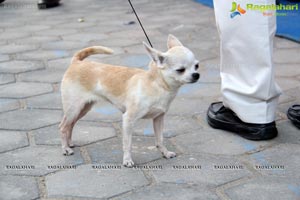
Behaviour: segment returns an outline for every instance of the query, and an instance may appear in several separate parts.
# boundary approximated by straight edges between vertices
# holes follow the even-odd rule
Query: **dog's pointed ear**
[[[163,63],[164,63],[166,58],[164,54],[161,52],[155,49],[150,47],[149,45],[144,42],[143,43],[143,44],[148,53],[152,59],[157,65],[160,68],[164,68]]]
[[[170,34],[169,33],[167,44],[168,49],[169,49],[176,46],[184,46],[182,44],[174,35]]]

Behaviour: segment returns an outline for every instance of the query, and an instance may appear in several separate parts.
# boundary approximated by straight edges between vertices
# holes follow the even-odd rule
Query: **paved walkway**
[[[36,9],[35,0],[7,0],[0,8],[0,186],[0,199],[15,199],[19,200],[38,199],[81,199],[147,199],[151,200],[196,199],[210,199],[257,200],[264,199],[293,200],[300,199],[300,133],[286,118],[285,113],[288,107],[294,103],[300,103],[300,45],[284,39],[276,38],[274,56],[276,67],[276,78],[284,92],[277,111],[278,137],[272,141],[256,142],[246,140],[227,132],[212,129],[206,124],[205,113],[210,103],[220,99],[219,54],[218,36],[214,20],[213,10],[190,0],[132,0],[155,47],[165,51],[168,32],[174,34],[187,46],[191,48],[201,61],[201,79],[199,83],[183,87],[171,107],[166,120],[165,138],[167,146],[178,153],[178,157],[170,160],[163,159],[154,146],[153,132],[150,121],[142,120],[137,124],[133,140],[133,160],[141,167],[134,169],[128,169],[121,166],[122,160],[120,113],[112,106],[104,102],[99,103],[75,128],[74,138],[76,146],[75,155],[68,157],[61,156],[59,133],[57,127],[62,115],[59,87],[62,76],[74,52],[89,45],[103,45],[113,48],[116,53],[112,56],[93,56],[89,59],[110,63],[146,68],[149,60],[141,43],[145,38],[139,26],[129,22],[136,21],[126,0],[85,0],[63,0],[63,5],[52,9],[40,11]]]

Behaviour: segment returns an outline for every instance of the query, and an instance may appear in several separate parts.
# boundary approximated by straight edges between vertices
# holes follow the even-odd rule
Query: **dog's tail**
[[[91,46],[93,47],[89,47],[81,50],[75,53],[75,55],[73,57],[71,62],[77,61],[81,61],[87,57],[94,54],[113,54],[113,50],[109,48],[101,46]]]

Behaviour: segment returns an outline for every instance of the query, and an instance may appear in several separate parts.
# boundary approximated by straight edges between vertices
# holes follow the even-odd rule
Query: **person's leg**
[[[274,122],[275,118],[275,114],[278,98],[281,93],[280,89],[274,81],[274,69],[272,60],[273,40],[276,28],[276,20],[275,11],[266,11],[273,14],[265,17],[261,11],[246,10],[247,3],[262,5],[271,4],[275,4],[275,0],[253,0],[249,2],[238,0],[234,2],[214,0],[215,13],[217,25],[220,35],[221,55],[221,72],[223,104],[227,109],[228,113],[226,115],[227,120],[230,115],[234,118],[232,123],[239,123],[243,128],[237,127],[225,128],[220,124],[214,124],[215,114],[220,115],[220,113],[214,113],[221,109],[221,104],[215,104],[210,107],[211,115],[208,114],[208,121],[213,127],[236,132],[249,139],[269,139],[277,136],[277,130]],[[258,132],[262,129],[267,128],[267,137],[263,131],[258,135],[253,132],[253,125],[258,127],[254,132]],[[231,114],[228,112],[232,110]]]

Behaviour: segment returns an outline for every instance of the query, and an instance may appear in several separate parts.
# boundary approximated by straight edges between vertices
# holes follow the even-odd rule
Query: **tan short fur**
[[[164,156],[168,158],[174,157],[176,154],[167,150],[162,141],[163,118],[176,94],[179,88],[182,84],[194,82],[198,80],[199,76],[195,67],[198,63],[191,51],[182,45],[176,37],[170,35],[168,39],[168,51],[163,53],[144,44],[152,59],[148,70],[105,64],[84,60],[87,56],[100,53],[109,54],[114,53],[111,49],[100,46],[89,47],[80,51],[75,54],[70,65],[63,78],[61,87],[64,116],[60,126],[62,141],[62,146],[64,155],[69,155],[73,154],[71,138],[73,128],[76,122],[86,114],[97,101],[102,98],[110,102],[119,108],[123,114],[123,152],[124,150],[123,164],[128,167],[132,167],[133,163],[131,156],[131,141],[132,129],[135,121],[141,118],[152,118],[153,120],[157,146]],[[178,72],[179,68],[185,66],[186,69],[184,73]]]

